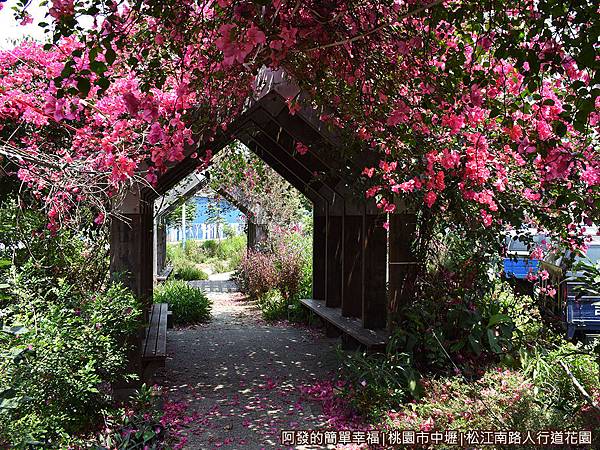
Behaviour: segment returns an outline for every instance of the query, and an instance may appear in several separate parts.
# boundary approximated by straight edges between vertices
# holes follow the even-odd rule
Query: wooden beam
[[[389,308],[392,315],[396,313],[403,302],[406,302],[408,298],[414,291],[414,285],[415,277],[420,267],[414,254],[413,253],[412,246],[416,238],[416,226],[417,222],[415,214],[405,213],[389,215]]]
[[[320,204],[313,204],[313,298],[316,299],[326,301],[327,297],[327,211],[326,213],[327,205],[323,200]]]
[[[323,195],[305,178],[298,174],[291,171],[281,159],[280,155],[275,156],[269,149],[263,146],[261,142],[252,137],[246,136],[240,139],[245,145],[292,185],[295,188],[313,202],[324,199]]]
[[[386,219],[384,215],[368,214],[364,213],[363,218],[363,255],[362,263],[363,285],[362,318],[364,327],[371,329],[385,328],[387,324],[386,285],[387,241],[387,234],[383,224]]]
[[[327,239],[326,243],[327,249],[327,276],[326,280],[327,286],[327,292],[326,303],[328,307],[341,307],[343,292],[343,266],[344,224],[343,215],[334,213],[334,208],[330,205],[328,209],[327,220]],[[337,201],[343,201],[340,197]]]
[[[344,215],[344,246],[343,277],[342,314],[348,317],[361,317],[362,311],[362,260],[363,218],[359,215]]]

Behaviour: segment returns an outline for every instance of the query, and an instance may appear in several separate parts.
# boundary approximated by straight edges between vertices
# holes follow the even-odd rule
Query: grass
[[[190,262],[186,260],[176,260],[174,263],[174,275],[175,279],[187,281],[202,280],[207,280],[208,276],[206,272],[197,267],[196,264]]]
[[[175,324],[183,325],[209,321],[211,317],[212,301],[199,289],[190,286],[187,282],[180,280],[173,280],[157,286],[154,291],[154,303],[167,303],[170,309],[173,313],[173,320]]]
[[[177,279],[192,280],[205,279],[199,271],[198,265],[209,267],[216,273],[220,273],[233,271],[237,268],[246,247],[246,235],[239,235],[227,238],[220,241],[213,240],[201,241],[190,240],[186,241],[185,249],[180,243],[171,243],[167,245],[167,255],[168,259],[174,268],[174,274]],[[191,267],[195,267],[195,271]]]

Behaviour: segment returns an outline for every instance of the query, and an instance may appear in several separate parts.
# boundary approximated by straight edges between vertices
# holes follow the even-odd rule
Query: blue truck
[[[595,334],[600,334],[600,294],[597,293],[600,289],[600,285],[594,287],[595,289],[586,289],[584,285],[580,280],[582,272],[566,272],[566,296],[567,300],[566,305],[566,316],[567,334],[570,339],[577,333],[586,335]],[[600,241],[593,241],[589,246],[585,257],[575,257],[576,264],[582,260],[589,264],[596,264],[600,259]]]
[[[575,256],[573,266],[574,270],[566,270],[566,262],[569,257],[568,253],[562,256],[551,255],[540,263],[540,269],[548,271],[550,277],[541,285],[552,285],[558,287],[556,297],[553,302],[560,307],[568,339],[576,337],[584,340],[600,334],[600,285],[587,290],[581,279],[582,271],[577,272],[578,263],[597,264],[600,260],[600,239],[595,239],[588,246],[585,256]]]
[[[513,232],[506,237],[506,255],[503,261],[503,275],[505,279],[526,280],[529,273],[537,274],[539,267],[539,260],[530,258],[531,251],[534,247],[541,244],[546,237],[542,234],[534,234],[534,232],[528,231],[520,234]]]

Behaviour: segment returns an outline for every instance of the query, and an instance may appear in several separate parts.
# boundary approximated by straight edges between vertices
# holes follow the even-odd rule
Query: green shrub
[[[590,429],[588,419],[582,414],[568,414],[564,411],[546,403],[535,393],[532,382],[520,372],[491,367],[479,380],[468,382],[459,376],[423,381],[427,396],[407,406],[397,405],[396,409],[387,414],[388,426],[397,429],[404,429],[420,430],[425,429],[466,431],[471,430],[491,430],[495,429],[516,430]],[[596,428],[600,422],[596,422]]]
[[[589,394],[597,392],[600,387],[600,369],[598,355],[592,353],[580,344],[576,344],[558,339],[556,343],[543,345],[541,343],[521,348],[519,352],[519,361],[522,372],[532,380],[537,397],[543,398],[544,403],[572,414],[576,414],[583,405],[584,401],[580,391],[576,388],[571,377],[567,374],[566,367]]]
[[[419,381],[419,373],[414,369],[410,354],[393,352],[391,345],[385,354],[374,353],[370,354],[359,352],[350,353],[338,351],[338,357],[342,364],[343,379],[348,382],[346,386],[346,397],[350,399],[351,404],[364,416],[375,421],[384,413],[396,407],[405,400],[422,396],[422,388]]]
[[[214,273],[224,273],[228,271],[229,267],[227,263],[227,262],[221,260],[217,260],[212,263],[211,268],[212,269]]]
[[[167,259],[170,264],[174,264],[175,261],[179,260],[183,260],[187,259],[183,248],[181,243],[167,243]]]
[[[213,240],[207,240],[202,243],[202,248],[206,253],[209,258],[211,258],[217,256],[217,252],[218,248],[219,245],[217,241]]]
[[[245,249],[245,245],[243,249],[239,252],[234,254],[231,258],[228,259],[227,264],[227,270],[228,272],[232,272],[237,271],[239,267],[244,254]]]
[[[190,261],[200,264],[205,262],[207,260],[208,256],[204,250],[200,241],[192,240],[188,240],[185,245],[184,252],[185,258]]]
[[[211,316],[212,301],[199,289],[191,286],[186,282],[181,280],[173,280],[157,286],[154,292],[154,299],[155,303],[168,303],[170,309],[173,313],[173,319],[175,324],[189,324],[208,321]]]
[[[246,234],[241,234],[243,235],[232,236],[222,240],[218,242],[215,256],[216,256],[223,260],[228,260],[234,258],[238,258],[242,255],[246,248]]]
[[[263,318],[268,321],[275,321],[287,319],[287,302],[278,290],[273,289],[258,298],[258,305],[261,310]]]
[[[201,280],[207,280],[208,276],[205,272],[197,267],[194,263],[186,261],[177,261],[174,267],[174,278],[180,280],[188,281]]]
[[[137,300],[123,286],[113,285],[104,292],[78,297],[78,290],[66,284],[52,287],[49,279],[32,279],[26,268],[14,281],[12,304],[1,312],[5,332],[0,333],[0,444],[9,443],[14,447],[25,446],[35,441],[51,448],[60,447],[72,437],[94,425],[103,409],[110,406],[111,398],[110,384],[127,378],[125,371],[129,339],[138,330],[141,312]]]
[[[85,442],[85,447],[126,450],[143,449],[153,450],[163,448],[169,432],[169,427],[161,422],[162,412],[159,406],[159,391],[152,387],[148,387],[144,384],[129,403],[123,407],[111,412],[104,420],[106,426],[95,439]]]
[[[167,246],[167,260],[174,266],[182,262],[186,262],[200,264],[205,263],[209,256],[203,247],[202,242],[194,240],[187,240],[184,247],[182,243],[169,243]]]

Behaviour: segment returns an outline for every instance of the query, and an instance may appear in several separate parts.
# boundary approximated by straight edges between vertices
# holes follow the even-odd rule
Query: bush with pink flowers
[[[307,314],[299,303],[300,298],[310,298],[312,291],[312,249],[310,236],[296,232],[286,233],[282,232],[277,234],[271,243],[260,251],[249,250],[242,259],[235,276],[239,288],[253,300],[256,300],[263,313],[264,318],[271,321],[286,319],[296,322],[304,322],[307,318]]]
[[[251,299],[256,300],[271,290],[277,288],[278,276],[273,256],[271,253],[249,250],[241,259],[239,268],[235,275],[235,279],[241,292],[247,294]]]
[[[591,415],[586,417],[579,411],[569,414],[552,404],[545,403],[531,380],[518,371],[498,368],[491,368],[478,381],[470,382],[459,376],[422,381],[426,394],[424,398],[405,407],[390,411],[385,415],[386,427],[393,429],[430,431],[435,430],[528,430],[571,429],[589,429]],[[600,416],[596,415],[595,426],[600,426]]]

